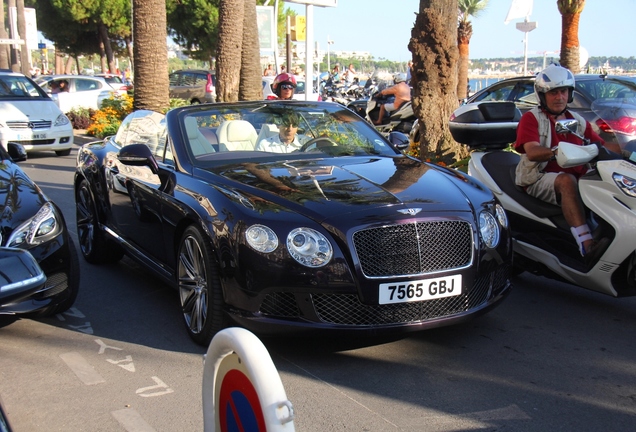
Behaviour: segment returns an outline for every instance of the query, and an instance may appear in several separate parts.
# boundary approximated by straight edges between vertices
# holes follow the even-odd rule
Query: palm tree
[[[413,67],[411,83],[413,87],[413,107],[419,121],[420,139],[420,159],[425,160],[434,160],[450,164],[467,155],[467,149],[453,141],[448,126],[448,119],[458,104],[457,93],[457,61],[458,57],[457,42],[457,0],[420,0],[419,12],[417,14],[408,47],[413,57]]]
[[[222,102],[233,102],[238,100],[238,94],[240,79],[240,75],[242,52],[243,26],[245,8],[244,6],[245,0],[221,0],[219,8],[219,25],[218,40],[216,62],[216,75],[217,79],[216,88],[217,101]]]
[[[169,87],[168,72],[166,4],[164,0],[133,0],[134,77],[135,89],[133,106],[134,110],[145,109],[160,112],[169,107]]]
[[[585,0],[557,0],[558,9],[562,16],[562,30],[561,41],[560,64],[569,69],[574,73],[580,73],[580,57],[578,33],[580,15],[584,8],[585,4]]]
[[[488,0],[458,0],[458,7],[459,19],[457,31],[457,36],[459,56],[457,96],[460,100],[467,97],[468,70],[469,62],[469,43],[473,32],[471,23],[469,20],[470,16],[475,17],[488,5]]]
[[[241,78],[239,89],[239,100],[259,100],[263,98],[260,58],[260,43],[258,35],[258,29],[255,0],[245,0],[244,19],[241,64]]]

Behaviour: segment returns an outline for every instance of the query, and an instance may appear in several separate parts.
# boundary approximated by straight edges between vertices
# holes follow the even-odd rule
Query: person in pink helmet
[[[276,96],[268,96],[268,99],[292,100],[297,84],[295,77],[291,74],[287,73],[281,73],[276,77],[271,85],[272,90]]]

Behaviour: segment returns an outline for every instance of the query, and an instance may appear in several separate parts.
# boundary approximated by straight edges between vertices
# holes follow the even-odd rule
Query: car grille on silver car
[[[31,122],[23,121],[8,121],[7,126],[12,129],[50,129],[52,121],[47,121],[41,120],[43,121],[29,121]]]
[[[416,275],[465,267],[471,263],[473,243],[471,225],[464,221],[429,221],[385,226],[361,230],[353,234],[354,246],[362,267],[362,271],[366,277],[374,278],[394,276]]]

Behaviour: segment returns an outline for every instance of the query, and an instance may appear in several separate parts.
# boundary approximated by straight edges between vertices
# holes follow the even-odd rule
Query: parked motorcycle
[[[380,125],[374,125],[378,131],[386,135],[393,131],[401,132],[405,134],[409,134],[416,120],[411,101],[404,103],[396,110],[386,114]],[[374,123],[378,118],[381,104],[391,103],[394,97],[381,95],[379,91],[370,97],[367,101],[365,117],[369,122]]]
[[[483,102],[461,106],[454,112],[449,125],[451,133],[457,142],[467,145],[472,151],[468,173],[494,192],[507,213],[513,236],[515,271],[525,271],[562,281],[615,297],[636,295],[636,217],[632,209],[636,209],[636,153],[626,150],[620,155],[594,144],[579,146],[563,142],[559,143],[557,162],[562,166],[573,166],[589,163],[590,171],[579,179],[579,190],[588,214],[588,223],[595,239],[608,238],[611,242],[596,262],[586,264],[559,207],[530,196],[521,188],[515,185],[515,170],[520,155],[505,149],[516,139],[516,128],[521,114],[512,102]],[[577,135],[577,120],[562,120],[556,123],[561,133],[568,132]]]

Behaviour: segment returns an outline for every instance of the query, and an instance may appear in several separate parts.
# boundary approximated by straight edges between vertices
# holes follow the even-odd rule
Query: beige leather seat
[[[220,151],[253,151],[256,144],[257,134],[255,129],[252,124],[244,120],[231,120],[221,123],[217,131]]]
[[[195,117],[186,117],[184,120],[184,124],[191,149],[195,157],[201,155],[215,152],[214,148],[201,132],[198,127]]]

